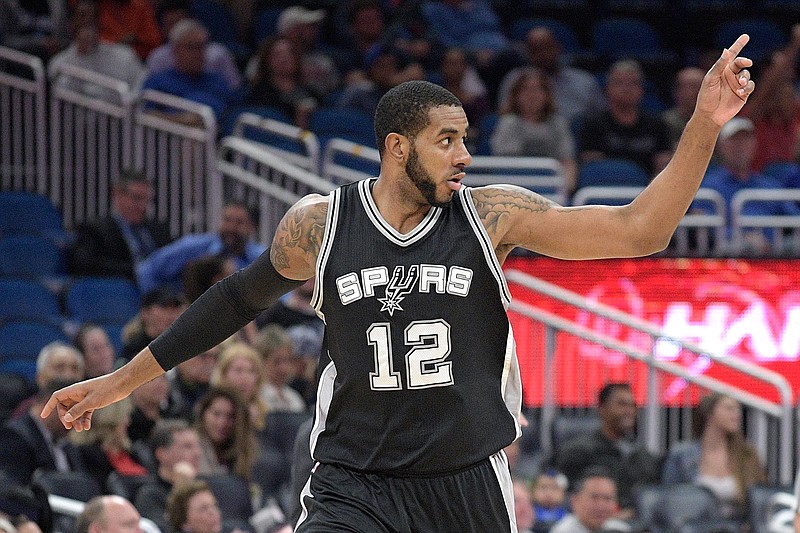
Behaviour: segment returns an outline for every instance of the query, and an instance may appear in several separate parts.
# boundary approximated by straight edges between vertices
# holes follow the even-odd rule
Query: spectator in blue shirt
[[[180,290],[182,272],[186,265],[193,261],[206,256],[216,256],[232,260],[237,270],[249,265],[267,248],[254,240],[256,226],[248,207],[239,203],[232,202],[227,204],[223,210],[219,229],[215,232],[187,235],[155,251],[137,267],[137,278],[141,292],[144,293],[160,286],[167,285]]]
[[[756,139],[753,122],[749,118],[735,117],[720,130],[717,148],[720,163],[718,167],[708,172],[702,183],[702,187],[710,188],[719,192],[726,202],[728,217],[728,230],[732,230],[731,206],[734,195],[744,189],[782,189],[782,184],[776,179],[751,171],[751,164],[756,148]],[[777,202],[753,202],[745,204],[744,215],[800,215],[800,208],[792,201],[781,201]],[[770,251],[772,232],[765,230],[754,229],[745,234],[745,252],[760,254]]]
[[[184,19],[175,24],[169,35],[169,41],[172,46],[175,63],[173,68],[150,74],[146,79],[142,88],[156,90],[207,105],[211,108],[218,118],[232,96],[232,91],[223,75],[217,72],[204,72],[205,59],[209,41],[208,31],[195,19]],[[188,114],[167,112],[168,118],[190,125],[199,125],[197,116],[192,113]]]

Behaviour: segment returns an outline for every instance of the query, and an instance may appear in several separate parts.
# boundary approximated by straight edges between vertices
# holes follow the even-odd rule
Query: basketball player
[[[315,275],[318,281],[311,301],[326,325],[327,364],[321,370],[315,419],[309,444],[316,463],[302,493],[298,532],[515,532],[512,484],[503,448],[519,436],[520,381],[506,307],[510,298],[500,266],[516,245],[563,260],[639,256],[663,250],[691,202],[704,173],[721,126],[739,111],[754,87],[747,69],[753,62],[737,56],[749,38],[742,35],[706,74],[695,110],[671,163],[630,205],[563,208],[530,191],[502,184],[472,189],[461,184],[471,157],[464,145],[468,123],[460,101],[448,91],[427,82],[411,81],[395,87],[383,97],[376,112],[375,128],[381,155],[381,176],[341,187],[327,196],[309,195],[290,208],[277,229],[270,250],[250,266],[214,285],[166,331],[124,367],[111,374],[56,391],[43,410],[44,416],[56,408],[65,427],[80,431],[90,428],[92,411],[127,396],[134,388],[228,337],[289,290]]]

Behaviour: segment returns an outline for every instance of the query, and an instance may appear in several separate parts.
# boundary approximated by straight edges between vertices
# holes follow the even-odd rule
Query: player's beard
[[[448,207],[450,204],[451,196],[445,201],[439,201],[436,197],[436,192],[437,186],[433,177],[426,172],[419,160],[418,154],[414,146],[412,145],[405,167],[405,171],[407,175],[429,204],[434,207]]]

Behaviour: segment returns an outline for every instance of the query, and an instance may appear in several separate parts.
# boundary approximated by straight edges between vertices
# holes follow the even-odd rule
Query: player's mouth
[[[455,191],[460,190],[461,186],[461,180],[465,177],[465,173],[461,172],[450,177],[447,182],[448,187]]]

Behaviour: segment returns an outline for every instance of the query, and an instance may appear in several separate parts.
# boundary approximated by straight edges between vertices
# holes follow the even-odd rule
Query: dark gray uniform
[[[317,282],[312,303],[325,322],[329,363],[321,370],[315,421],[311,436],[311,453],[318,463],[304,490],[298,531],[465,531],[486,532],[515,531],[511,482],[503,449],[519,435],[518,416],[521,403],[521,388],[513,338],[505,309],[511,298],[491,243],[475,211],[468,188],[455,194],[449,208],[432,208],[421,223],[408,234],[399,234],[381,216],[370,194],[371,179],[342,187],[331,194],[326,229],[317,266]]]

